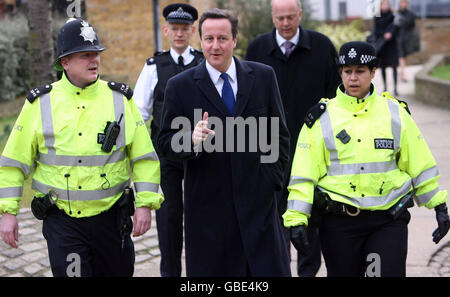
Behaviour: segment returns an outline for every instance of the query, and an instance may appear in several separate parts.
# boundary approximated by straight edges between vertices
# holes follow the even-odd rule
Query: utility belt
[[[57,198],[57,193],[51,190],[45,196],[41,197],[33,197],[31,204],[31,209],[34,216],[39,220],[44,220],[49,214],[52,210],[57,209],[56,204]],[[112,209],[118,209],[122,216],[126,216],[131,217],[134,213],[134,193],[131,188],[127,187],[121,196],[113,206]]]
[[[373,210],[363,210],[359,208],[337,201],[332,200],[327,193],[321,191],[317,188],[315,188],[314,197],[314,201],[311,216],[309,220],[312,225],[319,226],[321,222],[322,216],[325,214],[330,214],[353,216],[357,216],[362,214],[373,213]],[[375,210],[378,212],[387,212],[394,220],[398,218],[406,209],[414,206],[413,198],[416,191],[414,190],[404,196],[392,206],[386,210]]]

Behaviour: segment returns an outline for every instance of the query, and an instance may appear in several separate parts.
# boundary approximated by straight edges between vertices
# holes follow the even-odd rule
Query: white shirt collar
[[[185,50],[181,55],[183,57],[183,60],[185,65],[189,64],[192,60],[193,59],[193,55],[191,53],[191,46],[188,46]],[[178,58],[180,55],[181,54],[176,53],[178,52],[172,48],[170,48],[170,53],[173,60],[177,63],[178,63]]]
[[[276,40],[279,47],[283,47],[283,44],[286,40],[279,34],[278,30],[276,30]],[[300,36],[300,30],[301,29],[297,28],[297,32],[296,33],[289,41],[293,42],[296,46],[298,44]]]
[[[205,60],[206,62],[206,68],[213,83],[217,84],[221,74],[221,72],[217,70],[212,66],[211,66],[207,60]],[[230,81],[230,83],[233,83],[237,81],[236,67],[235,62],[233,57],[232,61],[229,67],[226,72],[228,74]]]

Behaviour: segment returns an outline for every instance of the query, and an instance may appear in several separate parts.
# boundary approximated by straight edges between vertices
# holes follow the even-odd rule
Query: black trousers
[[[353,217],[345,215],[338,215],[328,214],[324,215],[320,229],[320,235],[322,250],[327,270],[327,275],[333,277],[356,277],[371,276],[394,277],[404,277],[406,273],[407,241],[408,234],[407,225],[410,219],[410,213],[406,210],[395,221],[386,211],[363,211],[357,216]]]
[[[130,277],[134,274],[135,253],[134,245],[129,234],[124,238],[122,249],[122,238],[120,234],[118,220],[118,210],[114,205],[111,209],[98,215],[85,218],[73,218],[69,216],[62,211],[55,208],[49,214],[43,223],[43,234],[47,242],[50,263],[53,275],[57,277],[77,276],[86,277],[95,276]]]
[[[156,216],[159,245],[161,255],[160,272],[162,277],[177,277],[181,276],[181,258],[183,243],[183,194],[182,183],[184,175],[183,163],[169,160],[164,158],[160,158],[161,174],[161,187],[164,194],[165,201],[161,205],[160,209],[155,212]]]

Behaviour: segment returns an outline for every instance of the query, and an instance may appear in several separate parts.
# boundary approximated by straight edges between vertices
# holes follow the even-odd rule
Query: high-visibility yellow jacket
[[[131,169],[136,194],[135,207],[148,207],[152,209],[158,209],[164,198],[158,191],[160,180],[160,168],[159,161],[140,113],[133,99],[128,100],[121,92],[113,91],[106,82],[99,79],[94,83],[83,89],[74,86],[63,73],[62,79],[46,87],[52,90],[47,93],[43,92],[33,103],[26,101],[12,131],[0,160],[0,214],[5,212],[17,214],[22,193],[24,179],[36,165],[31,187],[37,191],[36,196],[42,196],[53,190],[57,193],[58,199],[55,205],[73,217],[89,217],[109,209],[120,197],[125,187],[131,184],[129,169]],[[102,152],[100,139],[108,122],[120,121],[120,133],[110,153]]]
[[[331,199],[362,209],[373,210],[386,210],[414,188],[417,189],[415,200],[418,205],[432,208],[446,201],[448,191],[440,191],[438,183],[439,174],[435,160],[424,138],[409,113],[394,98],[378,96],[372,84],[372,94],[363,101],[345,94],[341,85],[337,90],[337,95],[333,100],[324,99],[320,100],[327,105],[325,110],[311,128],[303,125],[298,140],[291,172],[287,210],[283,216],[285,227],[307,225],[312,208],[314,191],[315,186],[329,194]]]

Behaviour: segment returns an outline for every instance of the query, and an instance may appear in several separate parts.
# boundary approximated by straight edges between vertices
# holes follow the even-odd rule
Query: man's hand
[[[152,220],[151,212],[150,208],[146,207],[138,207],[140,208],[136,208],[135,213],[133,219],[133,237],[137,237],[142,235],[144,234],[150,229],[151,225],[151,218]]]
[[[392,38],[392,34],[390,32],[386,32],[384,35],[384,39],[386,40],[390,40]]]
[[[310,245],[307,236],[307,231],[305,226],[304,225],[300,225],[300,226],[291,227],[290,229],[290,233],[291,241],[296,249],[297,249],[297,251],[303,254],[307,254],[310,247]]]
[[[16,216],[8,213],[4,213],[1,219],[0,226],[0,232],[2,240],[9,245],[14,248],[18,247],[16,243],[18,240],[18,229],[19,229],[17,220]]]
[[[206,139],[208,135],[215,135],[214,131],[207,128],[208,122],[208,113],[204,112],[203,116],[203,120],[199,121],[196,125],[193,132],[192,137],[192,142],[194,147],[198,145]]]
[[[433,239],[433,240],[436,244],[446,235],[449,230],[450,226],[450,221],[446,204],[444,203],[439,205],[434,208],[436,213],[436,219],[438,224],[438,228],[432,233]]]

